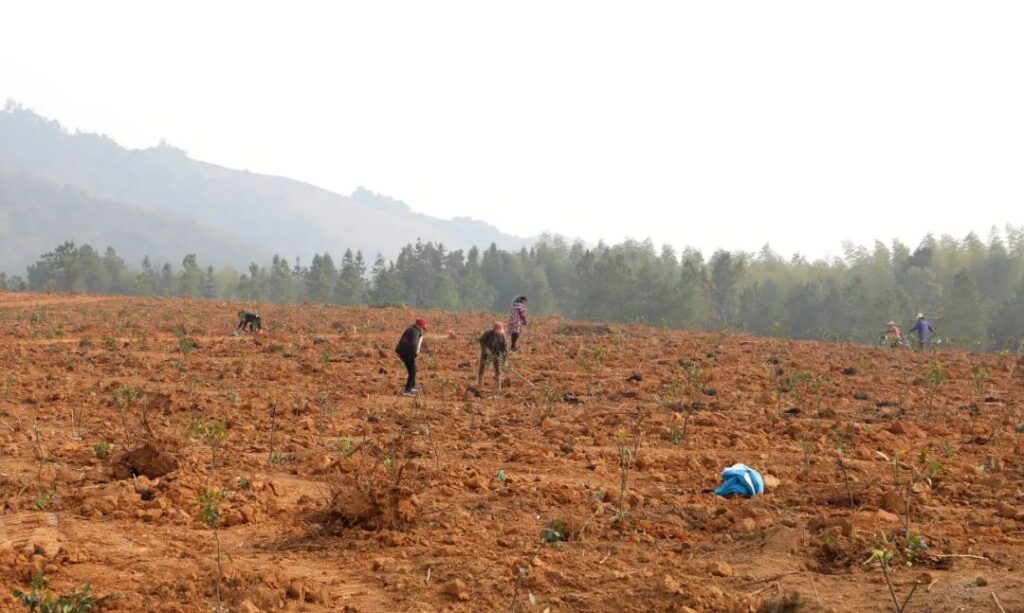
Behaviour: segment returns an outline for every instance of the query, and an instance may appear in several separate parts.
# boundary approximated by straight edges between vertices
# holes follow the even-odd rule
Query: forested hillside
[[[349,197],[294,180],[227,168],[189,158],[184,151],[166,144],[142,150],[128,150],[104,135],[66,131],[58,122],[46,119],[10,101],[0,113],[0,189],[14,177],[27,177],[90,197],[91,206],[65,200],[59,213],[46,208],[52,199],[31,202],[15,185],[4,190],[13,198],[0,202],[0,215],[4,210],[33,208],[47,223],[48,233],[41,233],[34,219],[14,214],[0,231],[0,240],[16,235],[51,246],[62,240],[116,245],[132,258],[147,254],[161,261],[159,235],[174,235],[183,241],[174,260],[198,249],[194,244],[207,245],[204,258],[216,265],[244,266],[250,259],[263,259],[273,252],[309,260],[315,252],[336,251],[339,245],[393,258],[405,242],[419,238],[462,248],[493,243],[505,248],[519,248],[532,242],[505,234],[489,224],[466,218],[444,220],[413,212],[405,203],[360,187]],[[22,242],[12,242],[0,262],[0,269],[13,273],[38,257],[41,250],[22,248]],[[188,221],[195,231],[181,233],[168,219]],[[134,249],[135,243],[153,238],[153,247],[142,253]],[[237,245],[249,245],[246,256],[238,259]],[[131,237],[115,225],[131,226]],[[97,201],[110,204],[96,207]]]
[[[134,261],[140,261],[147,255],[158,261],[180,261],[182,252],[190,252],[205,260],[226,263],[245,263],[254,258],[263,259],[270,257],[270,253],[233,235],[206,227],[180,216],[162,212],[146,210],[116,202],[94,198],[80,189],[27,175],[8,175],[0,171],[0,271],[22,271],[48,249],[72,237],[81,242],[98,245],[116,243],[124,256]]]
[[[92,247],[66,244],[48,253],[29,269],[27,280],[5,279],[6,287],[152,295],[191,295],[234,300],[347,304],[402,304],[450,309],[503,311],[517,294],[528,294],[532,314],[558,313],[578,318],[682,327],[743,330],[765,335],[876,343],[888,320],[908,325],[919,310],[927,313],[944,344],[977,349],[1015,349],[1024,332],[1024,229],[1010,226],[983,241],[973,234],[961,239],[927,236],[915,249],[898,242],[865,247],[846,245],[844,258],[812,262],[798,256],[784,261],[767,246],[755,253],[716,252],[708,258],[694,249],[678,254],[666,246],[659,253],[649,241],[591,248],[547,236],[529,250],[448,250],[442,245],[420,242],[404,247],[396,259],[367,262],[361,253],[346,249],[340,261],[326,253],[315,255],[310,262],[291,262],[276,255],[267,265],[253,264],[244,272],[206,267],[193,255],[184,256],[181,267],[128,266],[110,250],[102,257]]]

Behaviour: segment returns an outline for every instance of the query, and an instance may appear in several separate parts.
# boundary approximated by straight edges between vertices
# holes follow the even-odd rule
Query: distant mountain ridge
[[[39,243],[47,250],[62,239],[89,242],[99,251],[112,244],[130,262],[148,254],[155,259],[178,259],[186,253],[195,253],[204,264],[245,266],[251,261],[263,262],[275,253],[289,260],[299,257],[307,263],[315,253],[329,252],[338,257],[346,249],[360,250],[370,260],[378,253],[394,258],[402,246],[418,239],[444,243],[450,250],[495,244],[504,249],[519,249],[534,241],[505,234],[490,224],[467,218],[441,219],[412,211],[404,202],[360,188],[348,197],[296,180],[230,169],[191,159],[182,150],[163,144],[149,149],[129,150],[103,135],[68,132],[57,123],[10,102],[0,114],[0,220],[6,222],[0,225],[0,270],[19,273],[40,255]],[[47,220],[45,232],[31,221],[33,210]],[[60,200],[59,215],[43,210]],[[131,217],[130,226],[121,220]]]

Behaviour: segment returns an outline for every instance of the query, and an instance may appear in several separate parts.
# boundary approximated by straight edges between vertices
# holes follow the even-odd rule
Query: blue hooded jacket
[[[714,493],[719,496],[726,496],[734,494],[741,495],[749,498],[763,493],[764,487],[762,476],[755,470],[743,464],[736,464],[722,471],[722,485],[715,489]]]
[[[934,331],[934,330],[930,322],[922,318],[917,320],[913,327],[908,332],[917,332],[919,341],[924,342],[928,341],[931,337]]]

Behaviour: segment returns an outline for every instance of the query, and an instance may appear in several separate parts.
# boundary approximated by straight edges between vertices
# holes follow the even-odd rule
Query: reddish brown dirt
[[[222,509],[223,594],[231,610],[473,611],[509,610],[520,574],[517,611],[756,611],[797,592],[808,610],[892,611],[880,569],[863,563],[884,538],[897,553],[891,570],[900,598],[923,576],[910,610],[996,610],[994,593],[1007,611],[1024,611],[1024,474],[1012,426],[1023,422],[1024,370],[1012,357],[946,352],[936,358],[948,377],[927,409],[925,374],[930,359],[907,351],[619,326],[593,330],[555,318],[533,320],[500,395],[471,393],[478,353],[473,340],[494,315],[429,312],[420,398],[399,397],[404,374],[391,349],[414,314],[411,310],[260,306],[268,331],[257,337],[230,335],[238,305],[204,301],[0,294],[0,505],[0,609],[17,610],[10,589],[27,586],[34,569],[42,569],[59,592],[89,581],[109,611],[209,611],[215,599],[215,540],[201,521],[196,499],[207,486],[231,491]],[[758,499],[725,499],[710,494],[724,466],[744,462],[779,479]],[[892,468],[878,453],[899,457],[922,474],[911,499],[912,530],[928,543],[913,559],[901,553],[905,500],[894,491]],[[646,411],[641,446],[623,498],[624,522],[616,520],[620,479],[618,447],[639,410]],[[819,391],[776,398],[777,368],[783,377],[801,371],[829,377]],[[671,385],[689,361],[703,366],[708,394],[695,394]],[[219,419],[230,427],[219,451],[190,434]],[[128,464],[158,465],[153,477],[125,478],[126,422],[136,453]],[[120,417],[112,396],[125,385],[141,389],[146,395]],[[543,529],[557,520],[573,538],[564,543],[539,545]],[[838,465],[835,432],[845,432],[849,492]],[[180,326],[198,346],[183,356],[175,330]],[[93,445],[105,440],[114,445],[106,459],[96,459]],[[271,406],[275,409],[274,462],[270,461]],[[986,371],[988,380],[975,387],[974,365]],[[694,399],[700,401],[679,441]]]

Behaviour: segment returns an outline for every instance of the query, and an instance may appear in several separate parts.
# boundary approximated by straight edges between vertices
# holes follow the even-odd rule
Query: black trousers
[[[403,363],[407,371],[407,383],[406,381],[405,391],[410,391],[416,387],[416,356],[414,355],[409,356],[400,354],[399,356]]]
[[[484,348],[482,348],[478,373],[478,380],[482,380],[488,361],[493,362],[493,367],[496,379],[499,380],[501,375],[500,369],[501,355],[495,354]]]
[[[516,349],[516,344],[518,339],[521,333],[517,333],[513,332],[510,335],[511,339],[510,350],[515,351]]]

